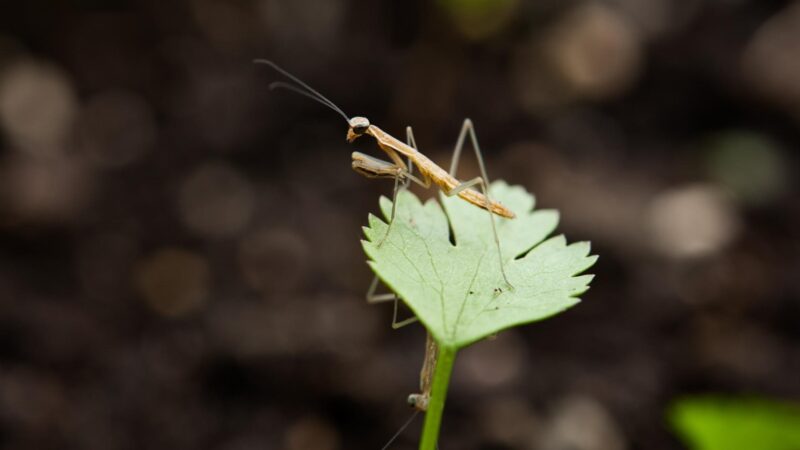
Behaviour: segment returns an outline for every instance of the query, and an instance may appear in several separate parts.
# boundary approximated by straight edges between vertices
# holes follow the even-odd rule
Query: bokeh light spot
[[[185,226],[194,233],[206,238],[215,238],[231,236],[239,232],[248,224],[254,209],[254,191],[250,183],[242,174],[232,167],[221,163],[208,163],[197,168],[184,179],[180,186],[178,204],[181,218]]]
[[[62,151],[63,142],[69,131],[77,112],[78,104],[74,89],[67,75],[61,70],[53,65],[34,61],[24,60],[10,65],[0,73],[0,123],[11,139],[17,149],[34,155],[55,155]]]
[[[709,185],[691,185],[666,191],[658,195],[650,205],[648,216],[648,224],[655,248],[664,255],[677,258],[701,257],[718,252],[735,238],[740,227],[738,216],[730,201],[717,187]]]
[[[202,307],[208,298],[209,292],[210,277],[208,263],[201,255],[185,250],[174,248],[164,248],[139,262],[136,269],[135,282],[147,305],[158,314],[169,317],[179,317],[198,310]]]

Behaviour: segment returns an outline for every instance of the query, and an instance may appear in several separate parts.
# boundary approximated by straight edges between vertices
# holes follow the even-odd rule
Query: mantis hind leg
[[[479,184],[487,202],[492,202],[487,188],[490,183],[472,121],[468,117],[464,121],[456,143],[451,161],[450,171],[450,175],[457,179],[456,173],[462,150],[467,136],[469,136],[479,167],[481,176],[460,184],[445,194],[449,196],[455,195],[465,189]],[[509,288],[513,290],[513,286],[509,281],[504,268],[504,261],[501,250],[499,238],[497,232],[494,215],[491,211],[487,210],[490,220],[494,240],[499,260],[501,273],[506,284]]]

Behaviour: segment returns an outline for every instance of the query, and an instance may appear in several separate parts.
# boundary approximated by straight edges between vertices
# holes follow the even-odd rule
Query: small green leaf
[[[743,399],[707,396],[688,398],[679,401],[671,408],[670,417],[672,425],[693,450],[800,450],[800,406],[791,404],[751,398]]]
[[[506,273],[513,289],[509,288],[502,277],[488,213],[456,197],[440,196],[446,212],[433,199],[423,205],[410,191],[399,192],[395,221],[386,240],[387,223],[371,215],[364,231],[367,238],[362,244],[370,260],[369,264],[381,280],[405,302],[441,345],[460,348],[507,328],[543,319],[558,313],[579,302],[578,296],[587,290],[593,275],[579,275],[597,261],[597,256],[589,256],[590,246],[587,241],[567,245],[563,235],[544,240],[557,226],[558,214],[551,210],[534,211],[534,197],[519,187],[499,181],[492,184],[490,194],[518,215],[514,220],[495,217]],[[381,208],[385,217],[390,218],[391,201],[382,197]],[[452,226],[455,245],[450,242],[449,231]]]

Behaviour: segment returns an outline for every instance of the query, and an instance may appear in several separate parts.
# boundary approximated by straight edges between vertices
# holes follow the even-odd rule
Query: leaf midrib
[[[487,250],[484,251],[479,258],[472,277],[464,294],[464,298],[460,306],[459,311],[456,318],[455,324],[452,335],[450,337],[452,341],[455,341],[459,325],[461,322],[461,318],[463,314],[464,309],[469,299],[469,293],[477,278],[479,273],[482,262],[486,254]],[[481,311],[479,311],[476,316],[480,315]],[[475,320],[474,317],[471,322]]]

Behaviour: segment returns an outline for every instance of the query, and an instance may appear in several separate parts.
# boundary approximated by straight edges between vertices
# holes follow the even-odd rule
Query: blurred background
[[[266,89],[279,75],[250,61],[260,57],[274,60],[331,98],[350,115],[363,115],[399,138],[410,124],[423,151],[445,167],[464,117],[474,120],[490,174],[536,193],[537,207],[561,210],[560,230],[572,241],[591,240],[600,261],[590,270],[597,275],[582,304],[546,322],[509,331],[460,352],[444,419],[441,449],[619,450],[685,448],[664,416],[674,399],[693,394],[747,395],[787,400],[800,399],[800,205],[797,179],[800,108],[800,1],[754,0],[544,0],[330,1],[298,0],[61,1],[31,0],[0,4],[0,447],[19,449],[379,449],[410,415],[404,397],[417,389],[425,332],[417,325],[391,331],[391,305],[368,306],[363,299],[371,277],[358,241],[368,213],[377,211],[378,196],[391,194],[391,181],[364,179],[349,169],[353,149],[381,156],[372,142],[345,143],[346,124],[333,112],[292,93]],[[416,449],[419,418],[391,448]],[[478,173],[472,154],[463,159],[462,179]]]

